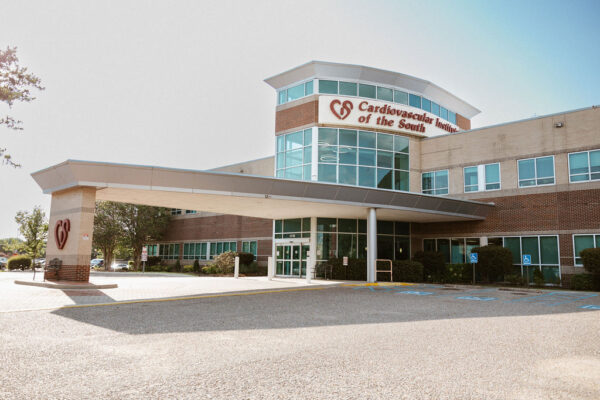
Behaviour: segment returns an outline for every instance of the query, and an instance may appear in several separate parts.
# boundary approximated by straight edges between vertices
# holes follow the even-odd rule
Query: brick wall
[[[50,280],[58,280],[79,281],[88,282],[89,278],[90,270],[90,265],[62,265],[58,271],[54,269],[46,270],[45,273],[45,279]]]
[[[293,107],[281,110],[276,112],[275,131],[276,133],[292,129],[316,122],[318,121],[318,101],[309,102]]]
[[[456,116],[457,126],[458,126],[462,129],[466,130],[470,130],[471,128],[471,121],[468,119],[458,114],[456,114]]]
[[[272,220],[268,219],[229,215],[218,215],[207,217],[193,217],[172,219],[168,226],[166,235],[160,242],[188,241],[193,240],[201,241],[212,240],[222,240],[240,238],[267,237],[272,237]]]

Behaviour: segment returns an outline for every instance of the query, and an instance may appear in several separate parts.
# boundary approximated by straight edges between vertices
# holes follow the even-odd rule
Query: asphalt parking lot
[[[292,291],[99,306],[89,306],[36,311],[7,311],[0,314],[0,359],[4,372],[0,376],[0,398],[111,399],[161,398],[222,399],[600,399],[600,310],[599,293],[556,291],[523,291],[429,285],[409,286],[355,286],[304,288]]]

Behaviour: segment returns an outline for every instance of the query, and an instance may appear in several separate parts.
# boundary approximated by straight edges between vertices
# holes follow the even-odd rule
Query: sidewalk
[[[162,299],[178,297],[195,296],[235,292],[304,288],[312,288],[336,285],[343,282],[333,281],[313,280],[312,284],[307,284],[305,279],[281,278],[276,278],[270,281],[265,277],[245,277],[237,279],[230,277],[201,277],[182,274],[92,272],[90,276],[90,282],[97,285],[112,283],[119,284],[117,289],[54,289],[20,285],[15,285],[14,280],[31,281],[33,277],[33,272],[0,272],[0,312],[20,311],[59,308],[65,306],[88,304],[96,304],[149,299]],[[41,282],[43,278],[41,273],[36,273],[36,280]]]

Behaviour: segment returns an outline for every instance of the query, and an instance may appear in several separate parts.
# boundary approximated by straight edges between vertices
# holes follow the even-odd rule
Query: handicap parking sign
[[[525,254],[523,254],[523,265],[531,265],[531,255]]]
[[[470,256],[470,262],[473,263],[478,263],[478,253],[471,253]]]

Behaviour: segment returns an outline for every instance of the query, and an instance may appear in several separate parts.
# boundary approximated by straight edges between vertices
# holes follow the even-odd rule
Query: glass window
[[[422,176],[422,193],[427,194],[433,194],[434,186],[434,175],[431,171],[427,173],[423,173]]]
[[[302,230],[302,221],[299,217],[294,219],[287,219],[283,221],[284,233],[290,233],[301,232]]]
[[[338,219],[338,232],[356,233],[357,231],[357,220],[353,219]]]
[[[405,171],[395,171],[394,182],[394,189],[396,190],[405,191],[409,191],[409,172]]]
[[[298,131],[300,132],[296,132],[285,135],[286,149],[287,150],[292,150],[301,148],[303,145],[303,131]]]
[[[282,152],[285,151],[285,136],[282,135],[277,137],[277,150],[278,152]]]
[[[303,156],[303,160],[305,164],[310,164],[312,160],[312,146],[306,146],[308,147],[304,147],[303,151],[304,155]]]
[[[574,235],[574,245],[575,261],[575,265],[580,266],[583,264],[580,254],[581,251],[588,248],[595,248],[594,235]],[[597,237],[600,237],[598,234]]]
[[[360,167],[358,168],[359,176],[359,186],[370,187],[375,187],[375,168],[364,167]]]
[[[338,163],[338,151],[337,146],[323,144],[319,145],[318,154],[318,158],[320,162],[329,163]]]
[[[531,255],[531,265],[538,265],[540,262],[539,258],[539,254],[538,237],[521,237],[522,245],[522,255]]]
[[[384,234],[393,235],[394,233],[394,223],[391,221],[378,220],[377,223],[377,234]]]
[[[318,181],[323,182],[328,182],[337,183],[337,166],[329,164],[321,164],[321,162],[318,166]]]
[[[356,165],[357,163],[357,150],[355,147],[351,147],[339,146],[338,154],[339,156],[339,163],[342,164],[351,164]]]
[[[569,166],[570,182],[576,182],[594,180],[600,180],[600,150],[576,153],[569,154]]]
[[[344,82],[340,81],[339,84],[339,94],[341,95],[356,96],[357,94],[357,87],[358,87],[357,83]]]
[[[319,80],[319,93],[326,94],[338,94],[338,83],[337,81],[325,80]]]
[[[422,174],[422,193],[426,194],[430,194],[439,195],[448,194],[448,170],[439,170],[441,171],[430,172]]]
[[[318,132],[319,142],[320,145],[323,144],[337,145],[337,129],[331,128],[319,128]]]
[[[286,90],[280,90],[278,94],[278,104],[283,104],[286,102],[287,96]]]
[[[520,238],[516,237],[504,237],[504,247],[509,249],[512,254],[513,264],[520,265],[521,263],[521,249]]]
[[[465,167],[464,170],[464,189],[465,193],[468,192],[473,192],[478,191],[478,167]]]
[[[388,88],[380,87],[378,85],[377,90],[377,99],[378,99],[386,101],[393,101],[393,90]]]
[[[387,168],[393,168],[393,152],[384,151],[378,150],[377,153],[377,165],[378,167]]]
[[[441,116],[440,110],[440,106],[437,103],[433,102],[431,104],[431,112],[435,115],[439,117],[440,116]]]
[[[375,99],[376,97],[376,86],[372,85],[364,84],[359,84],[359,96],[362,97],[370,98]]]
[[[303,172],[303,167],[300,166],[298,167],[289,168],[285,169],[285,173],[284,177],[287,179],[302,180]]]
[[[431,112],[431,101],[423,97],[422,100],[422,109],[426,111]]]
[[[463,238],[457,239],[452,238],[451,241],[451,263],[465,263],[465,242]]]
[[[339,145],[350,146],[356,147],[357,145],[357,131],[353,130],[340,129],[339,132]]]
[[[320,232],[336,232],[336,219],[334,218],[317,218],[317,231]]]
[[[550,265],[558,265],[559,263],[558,240],[556,236],[540,236],[540,246],[541,264]]]
[[[305,95],[307,96],[311,94],[313,94],[313,82],[312,80],[305,83]]]
[[[396,169],[408,171],[409,169],[409,158],[408,154],[400,153],[394,153],[394,168]]]
[[[359,165],[371,166],[375,166],[376,157],[376,153],[375,150],[367,149],[361,149],[363,148],[359,149]]]
[[[408,95],[406,92],[394,90],[394,102],[402,104],[408,105]]]
[[[448,239],[437,239],[437,251],[442,253],[444,256],[445,262],[448,263],[450,262],[450,240]]]
[[[353,166],[339,165],[339,184],[357,185],[357,166]]]
[[[549,156],[545,157],[541,157],[533,159],[518,160],[519,183],[519,187],[523,187],[541,185],[554,184],[554,160],[553,156]]]
[[[396,135],[394,135],[394,150],[397,152],[409,153],[409,139],[405,137]]]
[[[393,149],[393,135],[387,134],[378,133],[377,136],[377,148],[379,149],[392,151]]]
[[[485,190],[495,190],[500,189],[500,166],[498,162],[494,164],[489,164],[485,165]]]
[[[421,97],[413,94],[410,94],[409,97],[409,105],[413,107],[420,108],[421,108]]]
[[[359,132],[359,146],[362,147],[371,148],[375,148],[376,146],[376,135],[374,132],[360,131]]]
[[[302,97],[304,97],[304,84],[301,84],[287,89],[287,102],[292,101]]]
[[[304,130],[304,145],[307,146],[313,145],[312,144],[312,129],[309,128]]]
[[[435,246],[435,239],[424,239],[423,244],[424,251],[434,252],[436,251]]]
[[[442,107],[440,107],[440,115],[442,119],[448,120],[448,110],[446,108]]]
[[[456,113],[449,111],[448,114],[448,121],[456,125]]]
[[[297,150],[289,151],[286,153],[285,166],[288,167],[300,165],[303,163],[303,152],[302,148]]]
[[[377,187],[383,189],[392,189],[393,187],[392,182],[393,184],[392,178],[393,180],[393,172],[391,169],[387,169],[377,168]]]

